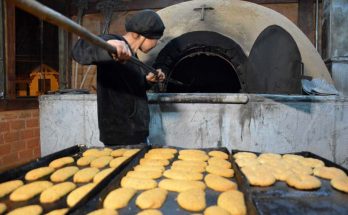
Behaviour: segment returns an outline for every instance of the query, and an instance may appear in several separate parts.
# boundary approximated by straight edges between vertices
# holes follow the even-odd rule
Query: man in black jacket
[[[146,53],[156,46],[158,40],[163,34],[165,27],[160,17],[154,11],[148,10],[143,10],[126,20],[125,27],[127,32],[124,36],[112,35],[101,35],[102,38],[117,49],[117,53],[109,53],[102,49],[83,40],[79,40],[75,45],[72,52],[73,58],[82,65],[97,65],[97,93],[98,115],[98,122],[100,133],[100,141],[107,145],[113,145],[138,144],[145,141],[149,133],[149,122],[150,118],[146,90],[150,88],[152,83],[161,82],[166,78],[164,74],[159,68],[157,77],[152,73],[145,74],[140,67],[127,61],[132,56],[137,57],[138,50]]]

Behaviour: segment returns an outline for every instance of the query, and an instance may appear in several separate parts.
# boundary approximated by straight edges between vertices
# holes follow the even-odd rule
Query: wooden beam
[[[3,24],[4,17],[3,14],[3,1],[1,1],[0,4],[0,100],[4,95],[5,97],[5,81],[4,64],[4,44],[3,31],[4,33]]]
[[[10,98],[13,99],[16,97],[15,92],[15,83],[16,79],[15,70],[15,35],[16,37],[15,30],[15,5],[10,1],[5,0],[5,24],[4,22],[5,27],[5,62],[6,84],[6,98]]]
[[[160,9],[176,4],[188,1],[190,0],[153,0],[149,1],[139,0],[133,0],[131,1],[120,1],[118,6],[114,10],[115,12],[124,11],[132,11],[146,9],[153,9],[155,10]],[[247,1],[258,4],[277,4],[296,3],[300,2],[300,0],[245,0]],[[97,3],[101,1],[98,0],[90,0],[89,3],[88,8],[84,14],[88,14],[99,13],[99,12],[96,7]],[[76,15],[77,13],[77,8],[75,7],[71,7],[70,16]]]
[[[315,33],[314,10],[314,4],[313,0],[301,0],[300,2],[299,0],[298,15],[298,24],[299,28],[303,31],[303,33],[307,35],[307,36],[313,44],[315,39],[314,37]]]
[[[20,98],[22,99],[0,99],[0,112],[3,111],[19,110],[34,109],[38,109],[39,107],[39,105],[38,98],[32,98],[24,99]]]

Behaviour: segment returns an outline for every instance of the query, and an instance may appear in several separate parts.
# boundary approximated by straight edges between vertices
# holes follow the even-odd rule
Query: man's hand
[[[120,40],[108,40],[107,43],[108,43],[116,48],[117,52],[118,53],[112,53],[113,58],[117,61],[123,62],[130,59],[132,55],[132,54],[128,46],[124,41]]]
[[[165,80],[165,74],[163,73],[161,69],[157,69],[158,74],[157,77],[154,73],[150,72],[146,77],[146,80],[151,83],[155,83],[162,82]]]

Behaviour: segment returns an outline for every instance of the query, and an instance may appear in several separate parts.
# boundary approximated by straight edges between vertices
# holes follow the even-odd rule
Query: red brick
[[[15,153],[11,153],[4,156],[3,155],[4,164],[7,165],[14,163],[18,161],[18,154],[16,151]]]
[[[15,119],[19,116],[17,116],[17,112],[15,111],[12,111],[8,112],[2,112],[0,115],[0,120],[8,120]]]
[[[34,153],[34,158],[42,157],[41,156],[41,148],[40,147],[36,147],[35,149],[34,147],[33,155]]]
[[[33,157],[33,149],[27,149],[22,151],[21,151],[18,153],[20,161],[21,160],[25,160],[32,159]]]
[[[31,130],[33,130],[33,137],[40,137],[40,129],[39,128],[35,128]]]
[[[7,132],[10,130],[9,123],[7,122],[0,122],[0,133]]]
[[[16,152],[21,151],[26,149],[26,145],[25,141],[20,140],[20,141],[13,142],[9,145],[11,145],[11,150],[12,152]]]
[[[19,113],[18,118],[30,118],[31,116],[31,112],[29,111],[23,111]]]
[[[26,120],[26,127],[29,128],[39,127],[39,124],[38,119],[28,119],[30,120]]]
[[[8,154],[11,152],[11,148],[10,144],[3,144],[1,145],[0,146],[0,156]]]
[[[33,110],[31,113],[32,117],[34,118],[38,118],[39,116],[39,110]]]
[[[5,143],[7,143],[19,140],[19,131],[17,131],[13,132],[5,133],[4,136]]]
[[[5,143],[4,138],[4,134],[1,134],[0,132],[0,145]]]
[[[10,129],[13,130],[21,129],[25,128],[25,121],[23,120],[16,120],[14,121],[10,121]]]
[[[26,148],[28,149],[36,147],[39,147],[40,143],[39,138],[32,138],[34,139],[27,140],[26,144]]]
[[[25,130],[21,130],[20,133],[20,138],[21,140],[26,139],[28,139],[34,137],[34,133],[33,129],[29,129]]]

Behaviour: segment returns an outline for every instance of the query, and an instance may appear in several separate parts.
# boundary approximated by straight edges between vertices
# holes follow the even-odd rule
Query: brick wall
[[[16,166],[20,165],[37,158],[40,157],[40,145],[39,122],[39,109],[34,109],[32,110],[26,110],[8,111],[0,112],[0,172]]]

